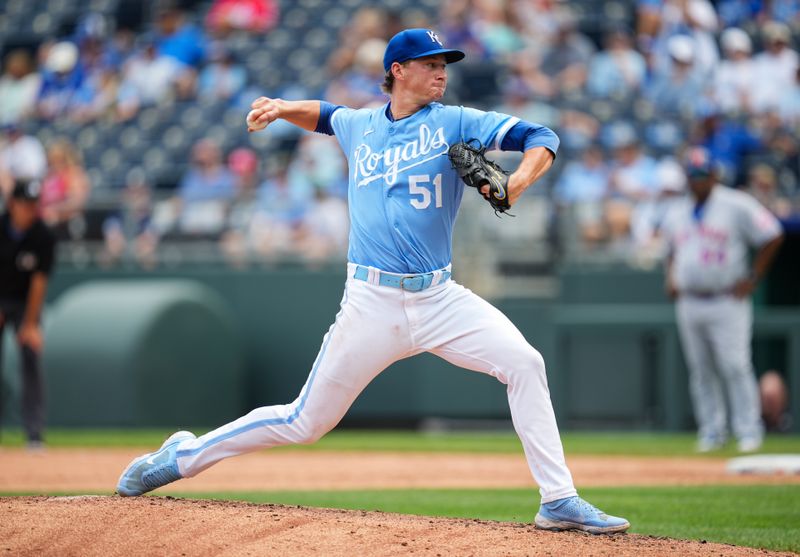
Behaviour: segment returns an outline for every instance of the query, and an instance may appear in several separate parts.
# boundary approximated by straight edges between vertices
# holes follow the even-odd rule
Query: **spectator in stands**
[[[630,239],[630,226],[633,211],[636,205],[657,196],[659,187],[656,161],[642,150],[640,141],[633,126],[626,122],[618,122],[609,126],[606,139],[613,152],[609,185],[609,194],[604,209],[604,215],[608,239],[614,248],[621,247]]]
[[[177,61],[180,71],[175,78],[176,91],[180,99],[193,98],[196,86],[197,73],[205,58],[206,40],[201,30],[187,20],[186,15],[175,3],[174,7],[167,5],[161,8],[156,17],[158,33],[155,38],[157,54]]]
[[[105,57],[107,61],[107,65],[118,69],[122,68],[129,58],[135,54],[137,46],[136,41],[140,35],[136,33],[132,30],[124,27],[120,28],[119,27],[114,30],[112,35],[106,43]]]
[[[643,134],[647,150],[656,157],[674,156],[681,148],[684,144],[688,135],[681,120],[665,116],[665,117],[652,120],[646,126]]]
[[[657,72],[646,85],[643,91],[643,96],[648,99],[662,116],[680,116],[688,119],[693,118],[701,107],[701,103],[705,92],[705,82],[702,72],[695,63],[694,42],[688,35],[675,35],[668,40],[668,49],[670,56],[670,65],[663,71]]]
[[[634,127],[629,122],[617,122],[608,126],[605,137],[606,141],[613,152],[609,192],[612,198],[622,201],[632,206],[637,202],[651,198],[657,194],[659,187],[658,182],[656,161],[642,150],[641,142]]]
[[[727,118],[713,107],[709,110],[699,122],[693,142],[706,148],[710,151],[717,164],[718,178],[724,183],[731,185],[740,185],[744,183],[744,161],[747,156],[759,152],[763,146],[762,139],[750,129],[749,125]]]
[[[761,127],[759,131],[764,139],[764,148],[755,155],[746,159],[746,163],[751,167],[757,164],[765,164],[771,167],[776,173],[778,195],[789,199],[792,206],[791,216],[782,216],[787,227],[797,226],[800,222],[800,139],[795,128],[784,126],[773,115],[760,121]],[[741,184],[747,184],[744,177]]]
[[[247,74],[245,68],[236,61],[234,54],[225,47],[223,43],[213,43],[209,49],[209,55],[208,62],[201,71],[198,82],[198,95],[201,99],[214,102],[234,100],[243,90],[247,81]]]
[[[719,63],[720,55],[715,35],[718,27],[718,19],[713,4],[707,0],[688,0],[685,5],[685,15],[686,33],[692,40],[695,68],[704,79],[710,77],[716,69]],[[667,53],[671,55],[669,47],[669,39],[667,39]]]
[[[605,48],[593,56],[589,64],[589,72],[587,84],[587,90],[591,96],[603,98],[627,98],[638,92],[645,78],[646,72],[646,64],[643,56],[632,47],[630,34],[622,30],[616,30],[608,34],[605,39]]]
[[[567,3],[554,0],[525,0],[521,1],[503,2],[509,5],[509,15],[508,20],[512,22],[515,28],[519,28],[519,32],[528,49],[534,51],[548,48],[553,42],[565,11],[569,10]]]
[[[341,75],[334,77],[326,91],[325,96],[328,101],[334,104],[359,108],[386,103],[386,97],[381,91],[379,85],[385,73],[383,66],[383,53],[387,43],[381,39],[369,39],[358,47],[352,67]]]
[[[5,196],[9,195],[16,180],[29,181],[42,179],[47,171],[47,160],[44,148],[36,136],[24,134],[19,125],[15,123],[7,123],[1,127],[3,136],[0,140],[0,192]]]
[[[767,11],[766,16],[770,19],[784,23],[791,26],[796,29],[800,23],[800,4],[795,0],[772,0],[766,3]]]
[[[248,253],[247,238],[247,231],[256,209],[257,193],[259,182],[259,162],[255,151],[249,148],[243,147],[233,150],[228,157],[228,168],[235,177],[235,195],[228,216],[226,229],[221,239],[221,248],[230,263],[235,266],[242,266],[246,261]]]
[[[647,52],[651,69],[657,72],[664,72],[671,64],[668,48],[668,42],[674,35],[686,35],[692,40],[695,65],[704,78],[710,76],[717,66],[719,59],[719,53],[714,34],[718,25],[716,13],[712,4],[707,0],[668,0],[662,4],[657,34],[649,45]]]
[[[792,214],[793,210],[792,201],[789,194],[783,191],[778,182],[778,177],[774,168],[765,163],[761,163],[753,166],[748,173],[748,178],[745,189],[776,216],[780,219],[786,219]]]
[[[72,119],[84,123],[106,115],[116,102],[118,82],[118,66],[112,64],[112,60],[106,48],[106,38],[109,24],[103,16],[92,11],[80,20],[74,39],[79,49],[79,63],[84,73],[84,79],[81,89],[81,94],[77,97],[72,110]]]
[[[582,153],[580,159],[574,159],[567,162],[554,188],[554,198],[557,210],[576,226],[580,233],[581,240],[591,243],[599,242],[605,235],[603,212],[603,205],[609,188],[610,170],[605,161],[605,155],[599,145],[591,144]]]
[[[509,3],[490,0],[476,0],[473,4],[472,16],[474,33],[490,59],[508,60],[511,54],[520,51],[524,46],[523,38],[518,31],[518,27],[513,22],[512,11]]]
[[[414,7],[407,5],[403,5],[399,8],[386,8],[386,27],[384,31],[384,36],[391,37],[405,29],[412,28],[434,28],[434,23],[426,11],[420,7]]]
[[[539,123],[550,128],[555,128],[559,126],[561,113],[554,105],[542,101],[536,100],[533,91],[523,76],[512,74],[503,80],[502,93],[502,103],[492,109],[507,114],[511,114],[523,120]]]
[[[790,128],[796,129],[800,128],[800,67],[798,67],[795,76],[795,80],[792,86],[783,91],[778,102],[778,108],[777,113],[782,123]]]
[[[762,30],[766,50],[756,55],[754,59],[756,76],[753,83],[752,110],[757,113],[777,110],[782,92],[794,87],[799,63],[798,53],[789,46],[791,41],[791,31],[785,24],[773,21],[765,24]]]
[[[249,231],[249,242],[256,253],[263,257],[293,254],[295,245],[300,235],[303,220],[311,202],[310,187],[295,187],[290,183],[289,168],[289,160],[282,160],[275,164],[270,176],[259,188],[257,203]]]
[[[716,0],[716,8],[723,27],[732,27],[745,26],[757,22],[764,19],[763,0]]]
[[[584,90],[588,72],[588,64],[596,50],[590,40],[578,30],[574,16],[565,11],[558,19],[558,30],[553,40],[553,44],[545,48],[541,57],[534,52],[526,51],[526,56],[515,58],[512,63],[522,65],[525,80],[537,96],[547,99]]]
[[[554,199],[559,205],[566,206],[586,203],[596,205],[600,204],[607,195],[610,177],[610,170],[605,161],[605,155],[598,145],[592,144],[583,151],[580,158],[568,161],[561,173],[554,189]]]
[[[562,109],[559,112],[559,123],[555,126],[558,130],[561,141],[561,148],[567,151],[581,151],[598,139],[600,128],[600,124],[597,118],[590,113],[578,110]]]
[[[331,195],[343,198],[347,198],[347,171],[346,162],[334,138],[319,134],[306,134],[300,139],[289,168],[289,181],[294,197],[301,199],[306,199],[310,203],[314,196],[314,189],[323,188]]]
[[[135,260],[146,268],[152,268],[156,262],[156,252],[159,236],[153,224],[153,209],[151,188],[142,169],[135,168],[128,173],[119,211],[107,218],[103,224],[104,249],[101,259],[102,263],[109,265],[125,260]]]
[[[640,52],[647,56],[651,53],[655,39],[659,33],[662,23],[662,11],[664,2],[661,0],[637,0],[636,5],[636,43]]]
[[[476,36],[473,28],[470,7],[470,0],[446,0],[440,4],[438,19],[438,27],[444,43],[449,45],[466,53],[467,58],[471,60],[481,60],[486,58],[487,53],[483,45]]]
[[[156,105],[173,95],[176,78],[182,71],[182,66],[172,58],[158,55],[155,44],[150,38],[145,37],[139,50],[127,61],[123,67],[117,102],[117,115],[120,120],[125,121],[135,117],[141,108]]]
[[[797,28],[800,4],[795,0],[715,0],[721,18],[726,26],[758,24],[768,20],[779,21]]]
[[[157,11],[156,20],[158,32],[156,36],[156,44],[159,55],[171,57],[187,68],[198,68],[204,60],[206,40],[201,30],[189,22],[184,11],[178,7],[179,3],[175,2],[171,7],[168,3]]]
[[[224,230],[230,205],[236,193],[236,177],[223,163],[221,147],[212,139],[205,138],[200,140],[193,146],[191,165],[180,181],[177,197],[173,201],[178,222],[177,230],[181,235],[218,237]]]
[[[79,239],[85,224],[83,214],[90,192],[90,184],[79,153],[70,140],[62,138],[52,142],[47,149],[48,172],[43,180],[40,203],[42,218],[53,230],[59,239]]]
[[[29,52],[24,49],[14,49],[4,57],[3,72],[0,76],[0,125],[21,121],[34,113],[36,97],[41,86],[41,77],[34,69],[33,61]]]
[[[279,17],[279,6],[277,1],[273,0],[214,0],[205,20],[206,27],[210,33],[218,37],[225,37],[234,31],[244,31],[259,34],[267,32],[277,24]]]
[[[636,205],[631,218],[631,234],[636,252],[636,257],[639,262],[649,265],[654,265],[666,255],[666,245],[661,234],[661,227],[668,212],[675,202],[687,193],[687,178],[683,168],[674,158],[670,157],[658,162],[657,172],[658,194],[653,198]]]
[[[349,228],[348,204],[340,197],[331,196],[325,188],[316,186],[313,202],[305,214],[299,230],[296,244],[298,253],[309,261],[319,261],[334,256],[339,256],[347,252]]]
[[[258,156],[253,149],[246,147],[239,147],[230,152],[227,160],[228,168],[235,178],[236,200],[248,200],[254,198],[256,189],[259,184],[259,165]]]
[[[45,68],[40,89],[38,95],[36,108],[38,116],[47,120],[51,120],[69,115],[78,102],[83,91],[84,79],[84,72],[78,61],[79,54],[77,46],[73,42],[63,41],[48,47],[45,57]]]
[[[341,29],[338,42],[340,46],[332,53],[327,62],[328,73],[335,76],[341,74],[353,65],[358,47],[370,39],[388,40],[387,31],[387,14],[379,8],[368,6],[359,9],[354,15],[350,24],[346,25]]]
[[[714,101],[722,112],[728,114],[742,114],[748,112],[750,107],[750,95],[755,79],[755,67],[751,56],[752,50],[752,44],[749,35],[740,28],[728,28],[721,35],[720,42],[725,57],[715,73],[713,85],[713,95]]]

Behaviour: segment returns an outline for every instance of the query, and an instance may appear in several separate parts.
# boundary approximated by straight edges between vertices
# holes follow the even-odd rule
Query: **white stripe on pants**
[[[707,439],[714,438],[725,439],[727,430],[726,393],[730,409],[730,420],[734,435],[739,439],[763,436],[763,427],[761,422],[759,394],[751,359],[752,315],[752,304],[749,298],[739,299],[733,296],[722,296],[706,299],[684,296],[679,299],[676,306],[677,321],[682,345],[690,373],[690,390],[695,416],[699,429],[699,437]]]
[[[257,450],[286,444],[314,442],[336,425],[365,386],[394,361],[425,351],[429,351],[459,366],[489,374],[506,384],[513,423],[520,438],[533,476],[539,486],[543,503],[577,494],[566,464],[547,385],[543,359],[505,315],[475,294],[452,281],[418,292],[410,292],[348,278],[340,312],[326,335],[309,377],[298,398],[290,404],[262,407],[197,439],[182,442],[177,450],[180,473],[187,478],[193,476],[224,458]],[[350,264],[347,277],[352,277],[354,266]]]

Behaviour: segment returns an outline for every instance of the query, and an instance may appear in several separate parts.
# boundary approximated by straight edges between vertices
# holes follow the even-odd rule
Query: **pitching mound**
[[[432,518],[375,512],[331,510],[233,502],[196,501],[157,497],[123,498],[115,496],[81,496],[77,497],[13,497],[0,499],[0,552],[9,555],[52,556],[209,555],[274,555],[377,556],[414,555],[442,557],[456,555],[567,555],[662,556],[666,555],[725,556],[761,556],[782,554],[720,544],[684,541],[635,535],[594,536],[578,533],[557,533],[538,531],[530,525],[472,520]]]

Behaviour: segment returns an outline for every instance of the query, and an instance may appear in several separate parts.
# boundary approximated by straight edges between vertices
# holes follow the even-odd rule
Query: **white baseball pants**
[[[752,321],[753,319],[751,299],[739,299],[731,295],[722,295],[708,299],[686,296],[679,298],[676,308],[677,320],[680,337],[690,374],[690,393],[701,439],[726,439],[728,427],[728,413],[726,409],[726,394],[729,403],[731,428],[738,439],[760,439],[763,435],[758,387],[753,368],[751,354]]]
[[[179,470],[184,477],[191,477],[225,458],[261,449],[290,444],[315,442],[335,426],[368,383],[393,362],[426,351],[433,353],[458,366],[492,375],[506,385],[513,424],[521,440],[532,475],[539,486],[543,503],[577,494],[566,464],[548,389],[543,359],[505,315],[481,298],[455,282],[448,280],[419,292],[411,292],[354,279],[355,265],[349,264],[344,296],[334,323],[326,334],[307,381],[296,400],[289,404],[261,407],[234,421],[193,440],[182,441],[177,452]]]

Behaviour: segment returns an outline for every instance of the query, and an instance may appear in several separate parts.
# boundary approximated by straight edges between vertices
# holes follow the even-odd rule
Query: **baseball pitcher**
[[[578,529],[594,533],[622,532],[630,526],[627,520],[607,515],[578,497],[565,459],[549,395],[543,359],[505,315],[451,278],[451,244],[453,227],[465,184],[475,187],[495,211],[505,212],[551,165],[560,141],[550,129],[504,114],[439,104],[447,84],[446,65],[465,58],[462,51],[445,48],[434,30],[408,29],[395,35],[385,49],[383,89],[391,100],[380,108],[356,110],[319,101],[287,101],[262,97],[254,101],[246,122],[250,131],[258,131],[280,118],[309,131],[334,135],[348,158],[350,229],[347,276],[340,310],[324,339],[307,381],[296,400],[289,404],[258,408],[242,418],[197,438],[189,432],[174,433],[159,450],[135,459],[122,474],[117,488],[120,495],[138,495],[184,477],[191,477],[227,457],[289,443],[313,443],[334,427],[366,385],[392,362],[428,351],[458,366],[494,376],[506,385],[513,423],[522,442],[531,473],[540,487],[541,505],[534,523],[548,529]],[[517,170],[509,175],[483,157],[487,148],[522,151],[524,156]]]

